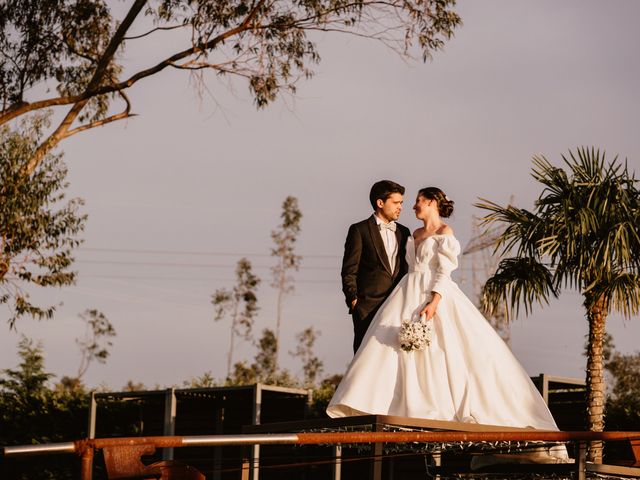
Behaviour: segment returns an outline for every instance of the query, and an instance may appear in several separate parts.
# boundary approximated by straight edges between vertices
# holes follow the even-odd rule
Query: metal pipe
[[[181,437],[175,436],[133,437],[88,439],[84,441],[87,446],[98,449],[107,447],[149,444],[160,448],[190,446],[248,445],[263,444],[318,444],[419,442],[423,443],[491,441],[547,441],[556,442],[601,440],[605,441],[640,440],[640,432],[568,432],[531,430],[530,431],[454,432],[449,431],[425,432],[339,432],[267,434],[210,435]],[[68,453],[79,451],[73,442],[3,447],[4,456]]]
[[[8,446],[3,448],[3,452],[5,457],[24,455],[54,454],[59,453],[74,453],[76,450],[74,442],[65,442],[63,443],[41,444],[17,446]]]
[[[200,436],[182,437],[182,446],[204,446],[227,445],[285,444],[293,444],[298,443],[299,438],[299,434],[248,434],[244,435],[227,435],[205,436]]]
[[[618,440],[628,440],[640,438],[640,432],[571,432],[549,431],[532,431],[519,432],[511,431],[475,432],[453,432],[449,431],[429,432],[341,432],[301,433],[297,434],[298,438],[297,444],[328,444],[351,443],[398,443],[419,442],[423,443],[458,442],[470,442],[521,441],[546,441],[555,442],[578,441],[607,440],[611,441]]]

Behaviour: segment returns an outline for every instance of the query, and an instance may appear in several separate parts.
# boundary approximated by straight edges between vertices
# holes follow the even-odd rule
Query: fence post
[[[92,480],[93,461],[94,455],[94,449],[92,445],[84,445],[81,457],[81,480]]]
[[[576,447],[576,457],[575,462],[577,470],[576,475],[577,480],[586,480],[586,460],[587,448],[588,442],[580,441],[575,443]]]

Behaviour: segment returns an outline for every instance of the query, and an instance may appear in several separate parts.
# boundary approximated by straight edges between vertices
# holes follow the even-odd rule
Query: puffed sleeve
[[[436,269],[432,291],[444,296],[451,281],[451,274],[458,266],[458,262],[457,258],[461,248],[459,243],[455,237],[451,235],[443,235],[437,239],[438,244],[437,255],[438,263]]]

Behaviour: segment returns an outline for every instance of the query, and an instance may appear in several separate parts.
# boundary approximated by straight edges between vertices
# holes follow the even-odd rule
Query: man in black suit
[[[375,213],[367,219],[350,226],[346,241],[341,273],[343,289],[347,305],[352,316],[354,328],[354,353],[356,352],[374,316],[381,305],[407,271],[405,256],[407,239],[410,234],[409,229],[395,222],[399,218],[402,208],[404,187],[392,181],[382,180],[371,186],[370,201]]]

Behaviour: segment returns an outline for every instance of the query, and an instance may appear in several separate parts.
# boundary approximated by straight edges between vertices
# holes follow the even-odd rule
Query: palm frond
[[[566,193],[569,189],[570,183],[565,171],[560,168],[553,166],[543,155],[536,155],[531,159],[534,165],[532,171],[532,177],[540,183],[545,184],[545,188],[536,202],[536,206],[543,206],[547,204],[555,204],[558,200],[566,197]]]
[[[506,227],[503,232],[497,239],[496,245],[494,253],[499,253],[503,255],[512,250],[518,251],[518,255],[533,256],[537,255],[539,239],[544,235],[543,227],[544,223],[533,213],[527,210],[518,208],[511,205],[503,207],[491,201],[480,198],[481,202],[474,204],[474,206],[492,212],[481,218],[481,225],[487,227],[497,222],[502,224]]]
[[[599,288],[604,295],[611,295],[611,306],[627,315],[636,310],[630,275],[640,275],[640,191],[634,174],[629,172],[627,162],[620,162],[617,156],[609,162],[604,151],[591,147],[580,147],[561,156],[564,168],[555,167],[542,155],[533,156],[532,177],[543,186],[532,212],[509,205],[505,207],[484,199],[476,206],[489,212],[483,219],[485,223],[501,223],[505,232],[499,237],[497,250],[515,257],[501,264],[501,269],[486,283],[484,296],[487,303],[502,301],[516,307],[520,301],[528,311],[534,300],[544,301],[564,287],[576,288],[591,299]],[[537,272],[533,263],[529,271],[519,269],[528,262],[534,262],[541,269]],[[515,263],[516,258],[523,259],[523,264]],[[623,296],[625,291],[631,292],[629,296]]]
[[[507,317],[509,317],[509,311],[514,310],[516,317],[519,313],[520,305],[524,306],[527,316],[531,311],[534,303],[548,304],[551,295],[558,297],[553,284],[553,276],[546,266],[531,257],[517,258],[506,258],[501,261],[495,274],[489,278],[483,287],[481,295],[481,306],[490,316],[503,305],[507,307]]]
[[[598,283],[590,286],[586,291],[585,299],[586,297],[585,307],[590,309],[598,297],[604,297],[607,301],[608,310],[614,310],[619,312],[628,318],[640,312],[640,275],[634,273],[624,272],[618,273],[609,275]]]

